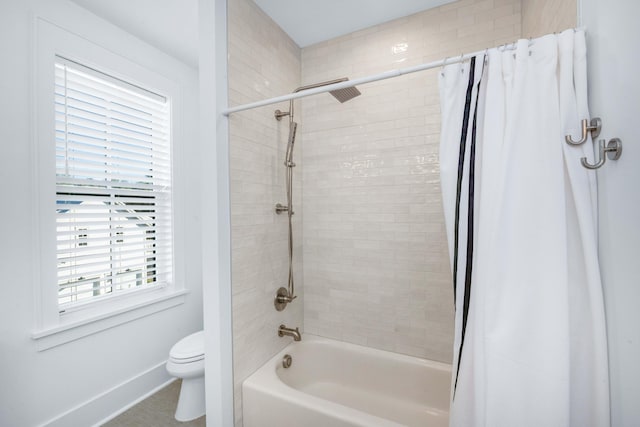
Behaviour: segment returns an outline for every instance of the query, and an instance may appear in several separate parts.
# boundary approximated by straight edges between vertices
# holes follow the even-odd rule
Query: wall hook
[[[620,158],[622,151],[622,141],[618,138],[613,138],[607,143],[605,148],[605,139],[599,141],[599,160],[594,164],[588,163],[587,158],[582,156],[581,162],[584,167],[591,170],[600,168],[605,162],[607,157],[611,160],[617,160]]]
[[[593,139],[597,138],[601,132],[602,122],[600,118],[593,118],[590,122],[586,119],[581,120],[582,130],[582,134],[580,140],[576,141],[573,140],[572,135],[566,135],[565,140],[568,144],[573,145],[580,145],[584,143],[587,139],[588,133],[590,132]]]

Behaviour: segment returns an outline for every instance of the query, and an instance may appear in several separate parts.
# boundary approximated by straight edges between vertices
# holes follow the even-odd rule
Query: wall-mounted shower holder
[[[275,206],[275,211],[278,215],[289,211],[289,207],[280,203],[277,203]],[[294,212],[290,213],[293,215],[296,213]]]
[[[282,112],[281,110],[277,109],[274,113],[275,118],[279,121],[281,121],[282,117],[289,116],[290,114],[290,112]]]

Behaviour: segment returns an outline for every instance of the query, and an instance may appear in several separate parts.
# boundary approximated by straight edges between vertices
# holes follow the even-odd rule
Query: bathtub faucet
[[[278,332],[278,336],[281,337],[286,336],[284,335],[290,336],[294,338],[294,341],[301,341],[301,336],[299,331],[297,327],[295,329],[289,328],[288,328],[283,324],[282,323],[279,327]]]

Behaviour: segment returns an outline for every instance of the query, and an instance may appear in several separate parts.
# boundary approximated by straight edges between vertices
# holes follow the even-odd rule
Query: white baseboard
[[[114,418],[136,404],[148,397],[175,380],[167,372],[165,367],[166,361],[160,363],[145,371],[80,404],[44,423],[41,427],[99,426]]]

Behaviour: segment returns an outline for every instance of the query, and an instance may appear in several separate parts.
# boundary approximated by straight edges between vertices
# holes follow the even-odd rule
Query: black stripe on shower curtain
[[[466,144],[470,114],[475,68],[475,57],[471,57],[470,64],[469,79],[466,94],[466,98],[461,133],[458,164],[457,177],[456,202],[455,207],[454,232],[453,270],[453,280],[454,304],[456,304],[457,300],[458,259],[459,247],[460,221],[460,206],[462,195],[462,186],[464,174],[464,164],[466,148]]]
[[[480,86],[484,69],[484,57],[483,60],[483,67],[476,86],[476,98],[473,107],[473,117],[470,137],[471,141],[469,149],[468,163],[467,224],[466,260],[462,314],[461,337],[458,352],[456,374],[454,385],[454,398],[457,385],[468,320],[472,274],[474,246],[474,202],[477,124],[478,105],[480,94]],[[459,208],[462,197],[462,184],[464,176],[464,166],[471,108],[475,78],[475,71],[476,57],[472,57],[470,63],[470,68],[461,136],[458,167],[458,177],[456,201],[455,226],[454,279],[454,292],[457,285],[458,267],[457,262],[459,246],[459,235],[460,217]]]

